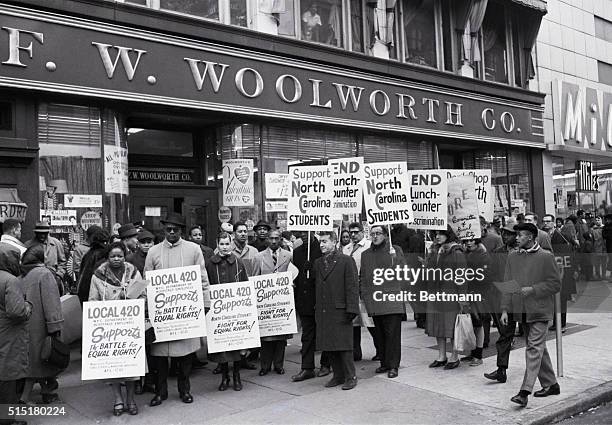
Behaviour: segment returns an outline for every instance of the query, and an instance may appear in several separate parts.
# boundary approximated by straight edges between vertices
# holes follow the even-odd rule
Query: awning
[[[586,149],[582,147],[563,145],[548,144],[546,150],[551,152],[559,156],[575,160],[582,160],[601,161],[606,160],[612,163],[612,151],[603,151],[596,149]]]
[[[547,5],[546,0],[510,0],[511,2],[534,9],[538,11],[543,14],[547,14]]]
[[[21,222],[25,221],[27,209],[27,204],[22,202],[18,195],[17,189],[13,188],[0,188],[0,223],[3,223],[7,219],[15,219]]]

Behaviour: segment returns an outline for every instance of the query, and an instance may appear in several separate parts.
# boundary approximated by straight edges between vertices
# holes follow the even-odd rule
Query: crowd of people
[[[469,302],[415,301],[410,303],[417,326],[437,341],[437,356],[428,367],[452,370],[464,363],[474,366],[482,365],[483,349],[489,345],[492,326],[497,328],[497,370],[483,375],[488,379],[506,383],[509,355],[515,335],[526,335],[526,369],[522,387],[512,401],[525,406],[538,376],[543,388],[533,396],[555,395],[560,392],[546,347],[546,336],[554,310],[553,295],[561,290],[562,327],[566,326],[567,302],[576,295],[576,279],[607,279],[612,268],[612,215],[593,217],[581,210],[563,220],[548,214],[540,219],[532,212],[509,217],[496,217],[490,224],[481,217],[481,238],[460,242],[450,228],[431,232],[409,229],[404,225],[370,226],[367,235],[360,221],[332,232],[280,232],[264,221],[255,224],[253,238],[244,222],[221,224],[214,249],[206,245],[202,226],[185,229],[185,218],[172,212],[163,221],[163,240],[143,227],[129,223],[120,227],[115,235],[98,226],[88,227],[85,241],[70,252],[70,272],[77,283],[72,289],[66,285],[67,255],[61,242],[49,235],[51,227],[43,222],[36,224],[34,238],[22,244],[20,222],[6,219],[0,244],[0,404],[30,403],[33,386],[39,383],[44,404],[58,400],[58,371],[41,358],[41,347],[49,337],[60,339],[63,321],[60,294],[74,292],[82,302],[147,298],[142,282],[147,271],[193,265],[200,266],[205,310],[210,309],[210,285],[246,281],[248,277],[286,271],[293,265],[298,270],[294,282],[295,307],[301,328],[301,371],[290,378],[295,382],[333,374],[324,387],[340,386],[347,391],[358,385],[354,362],[362,360],[361,328],[366,326],[375,347],[376,373],[385,373],[390,379],[398,376],[401,359],[401,328],[406,316],[406,303],[376,298],[375,291],[393,294],[408,289],[421,289],[433,293],[482,293],[482,300]],[[200,368],[207,364],[196,356],[206,340],[194,338],[167,342],[147,342],[148,375],[111,381],[114,397],[113,414],[139,414],[134,395],[152,391],[151,406],[160,406],[168,397],[168,376],[177,375],[179,396],[184,403],[194,402],[189,379],[193,368]],[[258,360],[260,377],[273,371],[283,376],[285,348],[291,334],[262,338],[260,348],[208,354],[208,360],[218,364],[212,373],[222,375],[218,390],[242,390],[241,369],[255,369]],[[399,265],[414,268],[485,269],[485,279],[463,285],[446,278],[408,283],[396,277],[375,283],[376,269],[392,269]],[[457,314],[469,313],[477,346],[461,359],[453,342]],[[492,282],[516,282],[519,292],[505,292]],[[321,351],[320,368],[315,366],[315,351]]]

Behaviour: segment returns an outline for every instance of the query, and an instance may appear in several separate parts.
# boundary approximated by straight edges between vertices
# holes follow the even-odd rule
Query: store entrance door
[[[133,222],[141,222],[145,228],[160,236],[164,235],[160,221],[169,213],[173,212],[181,214],[186,219],[186,232],[192,225],[201,225],[204,231],[206,244],[213,247],[218,225],[218,218],[217,213],[218,209],[217,192],[216,188],[190,186],[189,188],[175,186],[166,188],[152,187],[138,187],[130,186],[130,217]]]

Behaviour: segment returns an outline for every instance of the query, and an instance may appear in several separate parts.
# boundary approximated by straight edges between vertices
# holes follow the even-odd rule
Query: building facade
[[[0,2],[0,85],[2,116],[0,131],[0,188],[18,198],[14,203],[27,204],[26,229],[43,215],[50,216],[54,231],[70,243],[76,243],[91,223],[112,227],[117,223],[140,221],[155,231],[167,212],[184,213],[189,224],[205,224],[208,235],[214,235],[219,223],[218,212],[223,203],[223,179],[241,178],[227,174],[223,160],[252,159],[252,170],[239,171],[254,176],[255,205],[231,208],[232,221],[265,219],[283,228],[285,215],[266,200],[265,174],[286,172],[293,163],[323,164],[330,158],[363,156],[366,162],[406,161],[410,169],[445,168],[492,169],[496,213],[508,215],[512,206],[545,212],[543,95],[533,90],[535,68],[533,47],[547,3],[539,0],[424,0],[420,1],[312,0],[25,0]]]
[[[544,156],[546,186],[555,188],[546,192],[546,211],[565,218],[580,209],[601,214],[610,212],[612,201],[612,0],[574,1],[548,0],[548,14],[543,18],[536,46],[538,70],[534,88],[540,92],[546,93],[544,122],[547,151]]]

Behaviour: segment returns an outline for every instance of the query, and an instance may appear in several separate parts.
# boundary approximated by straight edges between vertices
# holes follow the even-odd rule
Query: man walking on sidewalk
[[[537,242],[538,230],[534,224],[530,223],[515,225],[519,250],[509,254],[506,268],[505,281],[515,281],[521,289],[519,293],[503,293],[502,298],[502,313],[500,321],[505,327],[508,323],[508,311],[523,311],[526,316],[525,334],[526,340],[526,348],[525,352],[526,368],[522,385],[518,394],[510,399],[521,406],[526,406],[537,377],[543,388],[534,393],[534,397],[543,397],[560,394],[560,390],[546,346],[546,339],[549,323],[553,318],[554,296],[561,289],[561,281],[559,273],[553,254],[542,249]]]
[[[316,342],[317,348],[329,352],[332,362],[333,377],[324,387],[332,387],[344,384],[341,389],[346,390],[353,389],[357,384],[353,355],[353,340],[352,321],[359,312],[358,281],[358,275],[355,263],[352,258],[338,252],[335,248],[337,241],[337,234],[333,232],[323,232],[320,237],[320,246],[323,256],[315,261],[314,266],[316,302],[315,307],[316,335]]]

